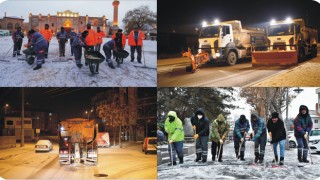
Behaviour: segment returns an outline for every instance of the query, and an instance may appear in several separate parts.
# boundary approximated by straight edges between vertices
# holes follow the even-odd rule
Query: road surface
[[[113,147],[115,148],[99,148],[98,164],[96,167],[92,166],[88,167],[74,167],[66,165],[62,166],[59,165],[58,156],[58,146],[54,144],[54,150],[48,153],[34,153],[34,144],[26,144],[26,146],[22,148],[19,147],[10,149],[0,150],[0,177],[7,179],[25,179],[23,178],[39,179],[100,179],[105,177],[111,179],[121,178],[122,179],[130,178],[141,179],[156,179],[157,175],[156,164],[156,154],[151,154],[145,155],[141,150],[141,143],[126,143],[123,148]]]
[[[252,67],[251,61],[250,59],[242,60],[234,66],[228,66],[222,63],[214,65],[203,65],[196,73],[186,72],[184,67],[189,66],[189,62],[187,58],[177,58],[173,59],[158,60],[158,87],[175,87],[179,86],[186,87],[241,87],[251,85],[267,79],[272,77],[276,75],[282,74],[288,72],[295,67],[285,68],[276,66],[272,67]],[[308,61],[301,63],[298,65],[300,66],[305,63],[309,63]],[[313,59],[320,60],[320,56],[319,56]]]

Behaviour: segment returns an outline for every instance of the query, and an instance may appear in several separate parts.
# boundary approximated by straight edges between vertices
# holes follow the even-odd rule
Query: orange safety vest
[[[51,40],[52,36],[52,31],[49,29],[47,30],[44,28],[40,30],[40,35],[41,33],[48,42]]]
[[[143,41],[141,40],[145,39],[145,36],[143,32],[139,30],[138,33],[139,33],[138,36],[138,41],[137,45],[134,39],[134,31],[135,30],[131,31],[128,37],[128,44],[131,46],[143,46]]]
[[[103,38],[106,36],[104,32],[102,31],[98,32],[96,32],[97,42],[97,44],[102,44]]]
[[[126,42],[126,35],[124,34],[122,34],[122,44],[123,50],[125,48]],[[116,34],[115,32],[112,36],[112,40],[115,40],[116,36]]]
[[[88,36],[86,38],[86,42],[87,46],[95,46],[97,43],[96,32],[92,29],[88,29],[87,31],[89,32]]]

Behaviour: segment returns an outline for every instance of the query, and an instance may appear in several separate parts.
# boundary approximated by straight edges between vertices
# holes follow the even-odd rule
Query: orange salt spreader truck
[[[95,124],[95,121],[81,118],[74,118],[72,119],[68,119],[61,121],[58,127],[59,149],[59,159],[61,166],[62,164],[75,165],[73,166],[93,165],[93,166],[97,165],[98,159],[97,139],[98,129],[98,124]]]

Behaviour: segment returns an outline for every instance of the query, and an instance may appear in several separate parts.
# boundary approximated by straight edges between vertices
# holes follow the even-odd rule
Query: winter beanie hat
[[[273,112],[272,114],[272,118],[279,118],[279,114],[277,112]]]

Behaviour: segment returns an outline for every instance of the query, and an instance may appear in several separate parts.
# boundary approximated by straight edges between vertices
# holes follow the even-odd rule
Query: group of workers
[[[241,115],[239,119],[235,121],[233,135],[235,154],[236,158],[242,161],[244,161],[246,138],[249,134],[250,124],[252,129],[251,140],[254,141],[254,163],[262,164],[264,162],[264,158],[266,151],[265,149],[267,141],[267,133],[269,133],[270,141],[272,145],[274,158],[272,163],[279,163],[279,165],[284,165],[284,161],[286,136],[286,131],[284,123],[277,112],[271,114],[270,119],[266,122],[256,114],[252,113],[249,121],[245,115]],[[223,145],[227,139],[230,126],[223,115],[221,113],[212,123],[211,133],[210,134],[209,122],[202,108],[199,108],[191,119],[191,124],[194,130],[194,133],[196,157],[195,161],[204,163],[207,162],[208,150],[208,142],[210,138],[212,143],[211,145],[212,161],[215,161],[217,156],[218,161],[222,163],[223,149]],[[176,165],[176,153],[179,159],[179,164],[183,164],[183,153],[184,131],[182,122],[175,111],[169,111],[164,126],[165,131],[168,135],[168,149],[171,161],[168,165]],[[304,163],[310,163],[307,159],[308,149],[308,138],[313,125],[307,106],[301,105],[299,109],[299,113],[294,121],[294,135],[298,143],[298,148],[297,152],[298,156],[298,161]],[[278,144],[280,147],[280,159],[277,150]]]
[[[60,30],[56,35],[59,46],[59,57],[65,57],[66,52],[65,51],[66,45],[70,39],[71,55],[74,57],[77,67],[81,68],[83,66],[81,62],[82,54],[82,48],[85,48],[85,53],[89,52],[100,51],[103,41],[106,35],[98,26],[97,31],[93,30],[91,24],[87,23],[86,30],[77,34],[72,27],[69,33],[62,26]],[[36,59],[37,59],[36,63],[37,65],[34,70],[40,69],[45,62],[45,59],[48,58],[49,45],[53,35],[51,30],[49,28],[49,24],[45,24],[45,27],[38,32],[32,29],[28,33],[28,44],[25,45],[25,47],[33,47],[35,52]],[[120,51],[124,51],[125,46],[127,37],[123,33],[122,29],[118,29],[116,33],[113,34],[112,39],[108,41],[104,44],[102,48],[104,52],[106,57],[106,61],[109,67],[113,69],[115,68],[112,61],[112,52],[115,57],[115,53]],[[141,63],[143,41],[145,37],[144,33],[136,26],[128,35],[128,43],[130,47],[131,57],[131,62],[134,62],[135,56],[135,52],[137,52],[137,59],[138,63]],[[21,27],[17,27],[17,30],[13,33],[12,38],[14,45],[13,53],[13,57],[20,56],[20,53],[24,36],[24,34],[21,29]]]

